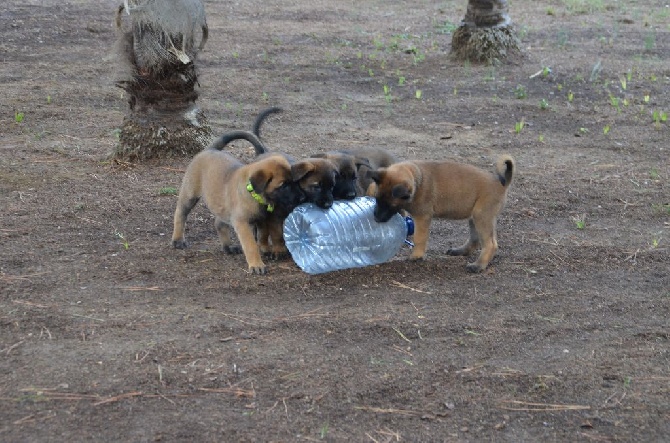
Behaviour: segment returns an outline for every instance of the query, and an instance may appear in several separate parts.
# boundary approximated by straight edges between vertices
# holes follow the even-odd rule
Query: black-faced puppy
[[[389,166],[398,161],[396,157],[389,152],[381,148],[360,148],[362,149],[333,151],[314,155],[314,157],[319,157],[328,159],[335,163],[340,172],[337,178],[334,191],[334,195],[336,199],[352,199],[358,196],[362,196],[367,195],[368,189],[373,182],[367,175],[367,171]]]
[[[429,233],[430,224],[433,217],[451,219],[469,219],[470,237],[462,247],[447,250],[449,255],[468,255],[481,245],[481,253],[476,261],[467,265],[467,269],[472,272],[479,272],[485,269],[497,251],[496,218],[504,205],[508,189],[513,177],[515,166],[514,160],[509,155],[503,155],[497,161],[495,175],[472,166],[446,161],[407,161],[394,164],[388,167],[368,172],[368,176],[376,183],[374,217],[379,222],[386,222],[396,213],[402,210],[408,211],[415,220],[414,247],[410,258],[419,259],[425,255]]]
[[[327,209],[331,207],[334,199],[333,194],[333,189],[335,185],[335,178],[338,173],[336,165],[332,162],[322,158],[309,158],[297,160],[290,156],[282,153],[292,165],[296,173],[299,186],[306,198],[306,202],[311,202],[322,208]],[[270,114],[281,112],[281,108],[275,107],[271,107],[261,112],[256,119],[253,126],[253,132],[260,140],[260,130],[263,122]],[[272,153],[262,143],[258,146],[254,145],[258,157]]]
[[[329,209],[334,202],[333,190],[338,172],[335,164],[325,159],[310,158],[298,160],[284,153],[271,152],[262,144],[258,145],[253,144],[259,160],[269,155],[283,155],[291,165],[296,186],[306,202],[311,202],[324,209]],[[258,239],[261,251],[277,258],[287,255],[288,251],[285,246],[283,236],[283,223],[288,213],[284,214],[274,214],[257,224],[258,230]],[[281,112],[281,108],[273,107],[260,112],[253,125],[253,132],[260,140],[260,131],[263,121],[271,114]]]
[[[253,229],[254,225],[264,220],[278,208],[289,207],[293,204],[290,188],[293,178],[291,166],[282,155],[271,155],[250,164],[244,164],[230,155],[220,151],[230,141],[236,138],[245,138],[255,145],[262,146],[261,142],[252,134],[244,131],[237,131],[225,135],[215,142],[207,149],[196,155],[188,166],[182,182],[174,218],[174,228],[172,238],[172,245],[180,250],[187,246],[184,236],[186,218],[197,202],[202,198],[207,206],[215,216],[215,224],[223,249],[228,253],[239,253],[241,248],[232,246],[229,227],[232,227],[236,233],[247,261],[249,271],[254,274],[265,274],[267,269],[261,258],[260,250],[254,238]]]

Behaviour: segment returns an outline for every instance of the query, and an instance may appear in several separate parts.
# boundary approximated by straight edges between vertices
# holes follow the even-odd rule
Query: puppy
[[[319,158],[311,158],[296,160],[292,157],[285,154],[272,153],[262,144],[253,144],[259,160],[269,155],[283,155],[291,165],[297,185],[306,202],[311,202],[324,209],[328,209],[333,205],[334,197],[333,193],[338,171],[336,165],[327,159]],[[283,237],[283,222],[287,215],[274,214],[257,224],[258,228],[258,240],[263,253],[270,254],[276,258],[280,258],[288,254]],[[260,112],[253,125],[253,134],[260,139],[260,132],[263,121],[271,114],[281,112],[281,108],[273,107]],[[272,246],[269,245],[268,239],[272,242]]]
[[[363,148],[356,150],[348,150],[332,151],[314,155],[314,157],[326,158],[336,164],[340,172],[336,180],[334,191],[334,195],[336,199],[352,199],[358,196],[362,196],[367,195],[369,187],[374,182],[367,175],[367,171],[389,166],[399,160],[389,152],[381,148]]]
[[[320,158],[309,158],[297,160],[286,154],[280,154],[285,156],[295,169],[302,171],[303,173],[299,181],[299,185],[306,198],[306,201],[311,202],[324,209],[329,209],[333,203],[333,188],[335,184],[335,178],[339,171],[333,162]],[[261,112],[257,117],[253,126],[253,132],[260,141],[260,130],[263,122],[270,114],[281,112],[282,108],[272,107]],[[257,156],[267,155],[270,151],[262,144],[254,146]]]
[[[496,218],[504,205],[507,193],[512,180],[515,168],[515,163],[511,156],[503,155],[497,160],[495,176],[473,166],[444,161],[407,161],[394,164],[389,167],[367,172],[367,176],[376,183],[374,217],[377,222],[386,222],[396,213],[402,210],[408,211],[415,220],[414,248],[411,255],[411,259],[420,259],[425,255],[429,233],[430,224],[433,217],[452,219],[469,219],[470,237],[460,248],[449,249],[447,254],[467,256],[477,248],[481,246],[481,253],[476,261],[467,265],[467,270],[471,272],[480,272],[485,269],[497,251]]]
[[[254,224],[261,223],[277,210],[286,211],[296,205],[296,199],[291,188],[294,181],[291,166],[282,155],[271,155],[250,164],[245,165],[230,155],[221,151],[227,143],[237,138],[244,138],[256,146],[262,147],[262,143],[253,134],[243,131],[235,131],[221,137],[208,148],[196,155],[188,166],[182,182],[174,217],[174,228],[172,238],[172,246],[181,250],[187,246],[184,236],[186,218],[197,202],[202,198],[207,206],[215,216],[215,225],[224,251],[228,253],[244,252],[249,271],[253,274],[265,274],[268,270],[261,258],[260,250],[254,238],[253,231]],[[232,245],[229,227],[233,228],[241,244],[241,248]]]

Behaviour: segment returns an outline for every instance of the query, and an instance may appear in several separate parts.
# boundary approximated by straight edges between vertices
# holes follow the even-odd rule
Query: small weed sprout
[[[406,80],[407,79],[403,76],[399,76],[398,80],[398,84],[399,86],[403,86]]]
[[[392,101],[391,89],[388,85],[384,84],[383,87],[384,96],[386,101],[389,103]]]
[[[522,131],[525,125],[525,123],[523,117],[520,121],[515,123],[515,133],[518,134]]]
[[[125,239],[124,235],[121,233],[117,231],[116,230],[115,235],[116,237],[121,240],[121,244],[123,245],[125,250],[128,250],[129,248],[129,243],[127,239]]]
[[[323,440],[327,436],[329,428],[328,424],[327,423],[323,425],[320,431],[320,438]]]
[[[538,138],[538,140],[540,143],[544,143],[545,140],[545,136],[542,134],[540,134]]]
[[[626,90],[627,88],[627,78],[624,76],[623,75],[620,79],[620,83],[623,90]]]
[[[586,134],[589,132],[588,128],[582,127],[580,127],[579,130],[579,134],[585,135]]]
[[[573,222],[574,222],[576,227],[580,230],[584,230],[586,226],[586,222],[585,220],[586,216],[587,215],[583,214],[581,215],[572,217]]]
[[[622,112],[621,111],[619,103],[619,98],[615,96],[610,93],[609,96],[609,100],[611,105],[616,108],[618,112]]]
[[[515,97],[518,99],[524,99],[527,97],[527,93],[525,87],[522,85],[517,85],[514,92],[515,92]]]
[[[549,102],[545,99],[544,98],[540,100],[540,108],[541,110],[545,110],[549,109]]]
[[[643,98],[643,102],[646,104],[648,104],[650,100],[650,96],[649,94],[645,94]]]
[[[160,196],[173,195],[177,195],[178,193],[178,189],[174,187],[162,187],[164,188],[160,188],[158,192]]]
[[[661,123],[665,123],[666,122],[668,117],[666,112],[657,110],[654,110],[652,114],[653,120],[657,129],[661,129]]]
[[[649,175],[652,180],[656,180],[660,179],[660,175],[658,170],[654,168],[655,169],[651,169]]]
[[[606,136],[610,131],[610,125],[605,125],[603,129],[603,132]]]
[[[21,123],[25,120],[24,119],[25,116],[23,112],[16,112],[15,115],[15,122],[17,123]]]
[[[567,99],[570,104],[574,99],[574,95],[572,91],[569,91],[567,95]]]
[[[423,90],[417,89],[415,93],[415,95],[416,99],[420,100],[422,97],[422,91]]]

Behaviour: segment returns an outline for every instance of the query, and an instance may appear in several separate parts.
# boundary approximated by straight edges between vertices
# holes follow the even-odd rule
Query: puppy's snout
[[[350,200],[355,198],[356,196],[356,192],[354,191],[349,191],[345,196],[345,198]]]

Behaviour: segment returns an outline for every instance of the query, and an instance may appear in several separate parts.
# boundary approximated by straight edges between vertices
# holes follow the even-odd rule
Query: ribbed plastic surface
[[[396,214],[386,223],[376,223],[373,214],[375,199],[368,197],[361,197],[348,201],[335,201],[330,210],[324,210],[311,203],[301,205],[291,212],[284,223],[284,237],[286,245],[294,260],[304,272],[315,274],[356,267],[361,267],[386,262],[398,252],[407,236],[407,224],[402,216]]]

